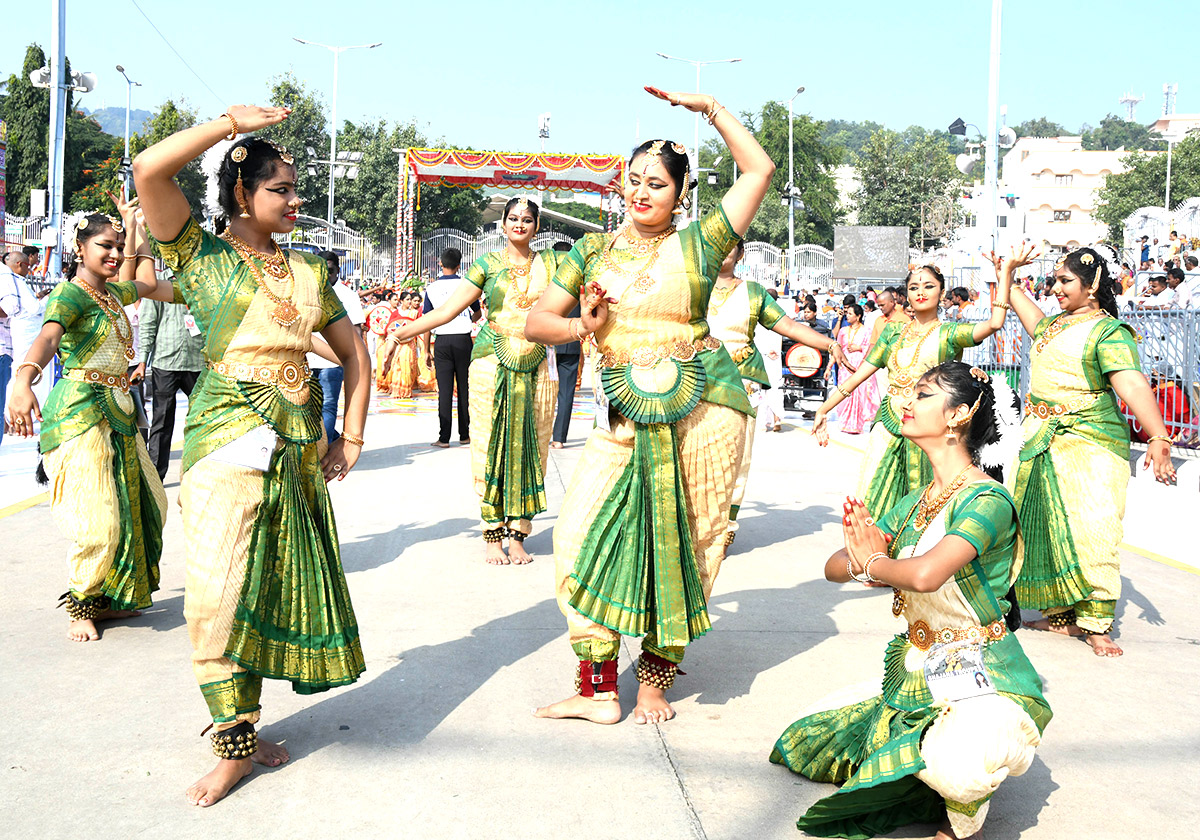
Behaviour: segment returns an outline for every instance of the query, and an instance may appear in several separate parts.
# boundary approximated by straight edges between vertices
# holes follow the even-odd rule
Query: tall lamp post
[[[342,52],[352,49],[371,49],[381,46],[382,42],[360,45],[332,46],[293,37],[293,40],[305,45],[311,45],[321,47],[331,51],[334,55],[333,74],[333,85],[331,111],[331,144],[330,161],[337,161],[337,94],[339,57]],[[330,164],[327,210],[327,226],[332,230],[334,218],[335,166]]]
[[[793,194],[794,190],[794,153],[793,130],[793,104],[795,99],[806,90],[804,86],[799,86],[792,97],[788,100],[789,148],[788,207],[788,230],[789,236],[788,263],[787,261],[789,279],[793,276],[794,268],[794,212],[795,202]]]
[[[696,69],[696,93],[700,93],[700,81],[701,69],[704,65],[720,63],[735,63],[743,60],[739,58],[710,60],[695,60],[667,55],[660,52],[655,52],[658,56],[668,60],[675,60],[694,65]],[[694,141],[693,146],[696,162],[696,167],[699,168],[699,119],[700,115],[697,111],[694,122]],[[699,184],[697,178],[697,184],[693,191],[692,202],[693,219],[698,221],[700,212],[699,205]]]
[[[131,92],[133,86],[141,86],[141,84],[130,79],[122,65],[117,64],[116,69],[124,78],[127,83],[127,95],[124,140],[124,156],[122,160],[122,195],[124,200],[128,202],[129,194],[129,185],[131,170],[130,141],[130,122]]]

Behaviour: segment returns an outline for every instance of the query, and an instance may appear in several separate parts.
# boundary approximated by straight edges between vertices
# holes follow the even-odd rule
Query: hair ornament
[[[972,377],[981,383],[989,381],[989,375],[979,367],[972,366],[969,371]]]
[[[1063,268],[1066,262],[1067,258],[1067,254],[1063,254],[1056,260],[1055,265],[1055,269],[1056,271]]]
[[[76,226],[79,231],[86,230],[89,224],[89,219],[85,216],[80,219]]]
[[[517,212],[530,212],[529,200],[523,196],[518,196],[513,209]]]
[[[660,163],[661,159],[661,151],[666,141],[661,139],[653,142],[650,146],[644,153],[642,174],[645,175],[650,166]]]
[[[1080,255],[1080,260],[1081,264],[1087,266],[1091,266],[1095,261],[1094,256],[1090,253],[1084,253]]]
[[[122,222],[118,219],[108,216],[108,221],[114,232],[119,234],[124,232],[124,227]]]
[[[1023,432],[1021,424],[1021,415],[1015,393],[1002,371],[987,377],[990,382],[993,393],[993,412],[997,430],[999,435],[998,440],[982,447],[979,453],[979,464],[983,467],[999,467],[1003,469],[1010,468],[1015,462],[1023,443]],[[976,367],[970,372],[975,376]]]
[[[687,155],[687,150],[685,146],[677,142],[673,142],[671,147],[674,152],[680,155]]]
[[[294,165],[294,156],[288,152],[286,148],[272,141],[266,141],[276,152],[282,162],[288,165]]]
[[[245,145],[234,148],[230,154],[230,159],[235,163],[240,164],[246,160],[247,156],[247,151]]]

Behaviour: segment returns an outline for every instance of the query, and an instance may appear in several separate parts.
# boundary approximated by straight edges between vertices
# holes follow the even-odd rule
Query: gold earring
[[[235,197],[241,211],[239,215],[242,219],[250,218],[248,207],[245,197],[245,191],[239,166],[237,181],[235,187]]]
[[[672,212],[673,215],[681,215],[684,211],[683,201],[682,198],[676,200],[676,202]]]
[[[1095,288],[1094,286],[1089,289],[1088,300],[1096,300]]]

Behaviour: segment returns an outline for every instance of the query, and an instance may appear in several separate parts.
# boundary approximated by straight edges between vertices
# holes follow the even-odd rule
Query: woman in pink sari
[[[838,408],[842,431],[851,434],[857,434],[866,430],[876,415],[880,401],[875,381],[872,377],[862,384]],[[871,331],[863,322],[863,310],[858,303],[850,303],[844,309],[845,323],[838,332],[836,340],[843,350],[848,361],[857,368],[862,362],[871,343]],[[838,382],[845,382],[852,374],[854,369],[838,364]]]

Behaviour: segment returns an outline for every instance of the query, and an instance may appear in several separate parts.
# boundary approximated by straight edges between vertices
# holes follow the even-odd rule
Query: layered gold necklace
[[[527,311],[532,308],[535,301],[528,294],[532,280],[531,271],[535,256],[531,251],[529,259],[524,265],[517,265],[513,263],[506,247],[503,251],[503,261],[509,277],[510,287],[518,293],[511,303],[515,308],[521,311]],[[524,289],[517,288],[517,283],[521,278],[525,278]]]
[[[951,480],[937,497],[930,501],[929,493],[932,488],[932,482],[925,488],[916,504],[914,504],[901,528],[897,530],[895,538],[889,547],[889,555],[895,559],[899,551],[899,538],[911,521],[918,536],[912,546],[909,559],[915,556],[921,533],[958,492],[965,483],[967,474],[975,465],[969,464]],[[893,586],[893,600],[892,611],[894,616],[900,616],[906,605],[906,596],[902,590]]]
[[[677,230],[672,226],[653,237],[646,239],[632,235],[632,227],[626,226],[615,232],[610,238],[602,254],[603,264],[610,270],[625,277],[633,276],[630,289],[643,293],[648,292],[656,286],[656,280],[649,276],[659,256],[661,244]],[[641,268],[632,275],[617,264],[611,255],[616,240],[623,236],[629,246],[625,251],[635,258],[648,258]]]
[[[1034,352],[1039,354],[1044,351],[1046,347],[1057,335],[1070,326],[1096,319],[1109,317],[1108,313],[1102,309],[1098,309],[1079,316],[1068,313],[1062,313],[1046,328],[1034,346]]]
[[[726,286],[714,286],[710,299],[709,307],[711,311],[718,311],[724,303],[728,301],[732,294],[741,284],[735,277],[732,285]]]
[[[136,353],[133,347],[133,329],[128,317],[120,303],[106,287],[103,293],[98,292],[85,281],[78,277],[73,280],[93,300],[106,316],[110,323],[115,334],[122,346],[124,358],[131,363],[136,357]]]
[[[922,349],[927,338],[940,327],[940,321],[934,321],[920,337],[907,365],[900,365],[899,354],[906,340],[915,329],[916,321],[912,320],[905,325],[888,360],[889,376],[890,383],[899,389],[902,399],[910,398],[915,392],[916,383],[925,370],[919,370]]]
[[[239,237],[227,229],[221,236],[235,251],[241,260],[246,265],[257,285],[275,305],[270,316],[276,323],[285,328],[293,326],[299,319],[299,310],[291,299],[295,288],[295,280],[286,257],[277,243],[272,241],[276,253],[270,255],[260,253]],[[269,288],[263,274],[264,269],[268,274],[277,279],[289,281],[287,289],[282,296],[278,295]],[[263,263],[263,269],[258,266],[259,262]]]

